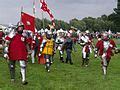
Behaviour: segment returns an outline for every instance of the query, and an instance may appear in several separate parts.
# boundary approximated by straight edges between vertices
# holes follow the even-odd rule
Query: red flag
[[[40,0],[41,8],[43,11],[48,13],[52,22],[53,26],[55,26],[54,20],[54,16],[52,14],[50,10],[47,6],[46,2],[44,0]]]
[[[41,9],[46,12],[47,10],[48,12],[48,8],[47,5],[43,0],[42,4]]]
[[[22,12],[21,17],[21,21],[23,22],[25,29],[25,30],[29,30],[35,33],[35,17],[32,16],[26,13]]]

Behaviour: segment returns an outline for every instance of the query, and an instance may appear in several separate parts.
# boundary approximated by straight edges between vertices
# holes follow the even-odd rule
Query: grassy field
[[[90,63],[89,67],[81,67],[81,60],[82,62],[81,55],[81,51],[80,46],[77,46],[77,52],[73,52],[72,57],[74,65],[73,63],[73,65],[62,63],[61,64],[58,57],[58,53],[55,55],[54,60],[55,60],[53,65],[51,67],[51,72],[49,73],[46,72],[44,68],[44,65],[35,64],[31,64],[30,60],[27,66],[27,79],[29,83],[25,86],[21,85],[21,81],[19,72],[20,72],[19,62],[18,64],[17,62],[16,69],[16,81],[15,83],[11,83],[10,80],[9,72],[8,68],[7,63],[3,58],[0,58],[0,90],[120,90],[120,54],[118,54],[112,57],[108,71],[107,77],[108,78],[104,79],[102,74],[100,60],[98,57],[96,60],[93,56],[93,53],[90,57]]]

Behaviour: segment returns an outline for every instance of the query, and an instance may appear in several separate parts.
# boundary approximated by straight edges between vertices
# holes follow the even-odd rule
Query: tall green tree
[[[41,29],[43,25],[42,24],[42,20],[41,20],[38,18],[36,18],[35,21],[35,25],[37,30],[40,30]]]
[[[95,18],[90,17],[86,17],[81,20],[84,21],[86,24],[86,30],[88,30],[93,31],[94,27],[93,29],[94,23]]]
[[[69,24],[71,25],[69,26],[72,26],[82,31],[85,31],[86,29],[86,23],[84,21],[76,19],[75,17],[74,19],[70,20]]]
[[[116,32],[120,32],[120,0],[118,0],[117,3],[117,8],[114,9],[115,13],[110,16],[114,15],[112,18],[115,25],[115,30]]]
[[[55,19],[55,24],[56,24],[55,28],[58,29],[63,28],[61,29],[68,30],[70,27],[70,25],[66,22],[62,20],[59,20]]]

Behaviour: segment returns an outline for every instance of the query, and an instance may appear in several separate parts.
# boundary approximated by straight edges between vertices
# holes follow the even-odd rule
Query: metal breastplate
[[[104,52],[106,52],[108,50],[110,43],[109,41],[104,41],[103,44],[104,48]]]

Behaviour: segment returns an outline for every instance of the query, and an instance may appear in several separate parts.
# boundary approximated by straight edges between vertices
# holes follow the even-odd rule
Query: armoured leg
[[[89,63],[89,54],[86,55],[85,63],[86,65],[85,66],[87,67]]]
[[[52,55],[50,61],[51,65],[53,63],[54,59],[53,60],[54,56],[55,55]]]
[[[21,70],[22,82],[24,82],[26,81],[26,62],[22,60],[19,61],[20,63]]]
[[[45,58],[46,62],[45,67],[48,72],[50,72],[50,55],[45,55]]]
[[[107,67],[106,66],[102,66],[104,76],[105,75],[107,74]]]
[[[46,59],[46,69],[49,73],[50,69],[50,64],[49,59]]]
[[[85,60],[86,59],[82,58],[82,65],[80,66],[84,66]]]
[[[85,66],[88,67],[89,59],[86,58],[85,61]]]
[[[35,54],[35,52],[36,51],[32,50],[31,59],[32,57],[32,63],[35,63],[35,56],[34,58]]]
[[[64,62],[63,57],[63,51],[61,50],[59,51],[60,55],[60,59],[63,63]]]
[[[83,67],[85,63],[86,65],[86,52],[83,52],[82,55],[82,65]]]
[[[105,54],[103,54],[102,57],[102,63],[103,61],[102,65],[103,73],[105,76],[107,73],[107,62]]]
[[[15,61],[9,60],[8,67],[9,65],[10,74],[11,80],[14,80],[15,78]]]

